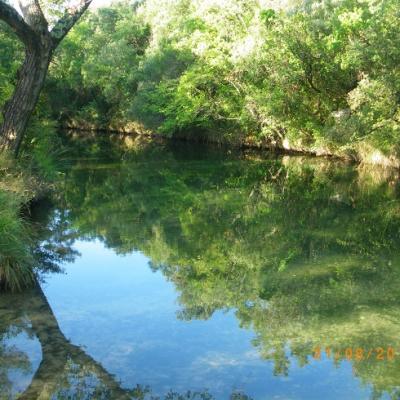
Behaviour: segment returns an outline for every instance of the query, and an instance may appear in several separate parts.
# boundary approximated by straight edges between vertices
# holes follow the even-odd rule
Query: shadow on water
[[[81,399],[113,399],[118,400],[151,399],[161,399],[151,394],[151,387],[138,385],[132,389],[123,388],[116,378],[107,371],[102,365],[87,354],[80,347],[73,344],[65,337],[61,330],[50,306],[39,284],[36,287],[22,294],[7,294],[2,296],[0,307],[1,320],[0,329],[0,399],[12,398],[12,384],[8,379],[8,372],[17,369],[30,370],[30,364],[28,355],[7,344],[8,340],[24,331],[28,336],[37,338],[41,347],[41,361],[28,386],[15,397],[20,400],[72,398]],[[182,394],[171,392],[166,395],[165,399],[187,400],[198,399],[213,400],[212,396],[206,392],[189,392]],[[231,397],[238,400],[251,399],[244,394],[236,393]]]
[[[151,268],[173,283],[179,295],[180,310],[177,317],[183,320],[208,319],[218,310],[234,310],[240,325],[255,331],[254,344],[262,358],[273,363],[275,375],[288,376],[293,362],[305,367],[321,357],[338,366],[350,362],[354,378],[371,388],[371,398],[379,398],[386,393],[393,399],[400,396],[400,339],[398,334],[400,327],[400,189],[397,173],[357,168],[322,159],[306,159],[299,157],[261,157],[255,153],[233,153],[226,150],[212,150],[199,146],[194,150],[184,146],[154,145],[123,136],[73,141],[73,136],[65,141],[71,146],[70,162],[47,214],[47,226],[53,226],[48,242],[75,258],[73,244],[76,239],[98,240],[118,254],[129,254],[138,250],[151,260]],[[38,398],[40,389],[54,395],[73,373],[75,383],[90,375],[99,385],[95,392],[83,392],[87,398],[145,398],[151,395],[148,388],[122,389],[113,377],[80,349],[65,339],[41,290],[37,288],[16,298],[5,296],[1,301],[1,316],[6,315],[6,323],[0,322],[3,335],[25,318],[42,345],[43,360],[23,398]],[[210,398],[208,393],[193,393],[185,395],[171,394],[169,399]],[[236,392],[232,398],[248,398]]]
[[[99,364],[78,347],[70,343],[61,332],[56,319],[38,283],[35,288],[20,295],[6,295],[2,300],[2,337],[7,336],[16,328],[23,330],[36,337],[40,342],[42,354],[42,360],[29,385],[23,393],[18,396],[19,399],[29,399],[50,398],[62,390],[68,390],[68,384],[64,384],[70,374],[74,373],[74,379],[83,379],[92,375],[96,377],[98,384],[97,394],[107,394],[117,399],[129,399],[128,392],[124,391],[110,374]]]

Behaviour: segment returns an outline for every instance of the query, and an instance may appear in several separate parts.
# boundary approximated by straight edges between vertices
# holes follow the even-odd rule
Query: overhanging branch
[[[72,8],[69,8],[56,24],[51,31],[51,35],[53,39],[55,48],[59,43],[67,34],[74,25],[79,19],[89,6],[93,0],[81,0],[77,6]]]
[[[19,5],[25,22],[35,31],[39,33],[46,32],[48,29],[48,23],[44,15],[38,0],[19,0]]]
[[[13,7],[8,4],[3,0],[0,0],[0,19],[9,25],[20,39],[25,45],[30,45],[35,42],[36,35],[32,28],[25,22],[23,18]]]

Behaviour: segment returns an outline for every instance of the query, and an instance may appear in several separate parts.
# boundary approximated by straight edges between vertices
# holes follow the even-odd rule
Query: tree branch
[[[48,31],[48,23],[44,15],[38,0],[20,0],[19,5],[23,15],[25,22],[35,31],[40,34]]]
[[[26,23],[21,15],[11,6],[7,4],[4,0],[0,0],[0,19],[9,25],[19,38],[25,45],[30,45],[35,42],[36,35],[33,29]]]
[[[60,18],[51,31],[51,35],[54,43],[55,48],[67,34],[74,25],[79,19],[89,6],[93,0],[80,0],[79,4],[75,7],[70,8],[66,10],[64,16]]]

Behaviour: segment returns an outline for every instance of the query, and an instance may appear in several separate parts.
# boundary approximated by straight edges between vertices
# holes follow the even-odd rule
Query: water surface
[[[148,144],[121,137],[70,138],[57,191],[49,202],[39,204],[33,211],[33,217],[40,222],[41,244],[49,259],[62,265],[64,274],[46,274],[38,287],[20,295],[0,295],[0,399],[361,399],[398,398],[400,394],[400,229],[399,185],[395,172],[355,167],[324,159],[272,156],[177,144]]]

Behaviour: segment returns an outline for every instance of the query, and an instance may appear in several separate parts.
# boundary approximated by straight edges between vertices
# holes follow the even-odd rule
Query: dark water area
[[[325,159],[264,155],[178,143],[148,143],[128,137],[90,137],[69,135],[65,140],[67,150],[63,154],[63,168],[53,197],[33,208],[32,215],[41,230],[41,249],[63,272],[43,274],[37,287],[23,294],[0,294],[0,399],[381,399],[398,399],[400,395],[400,188],[396,172],[353,166]]]

